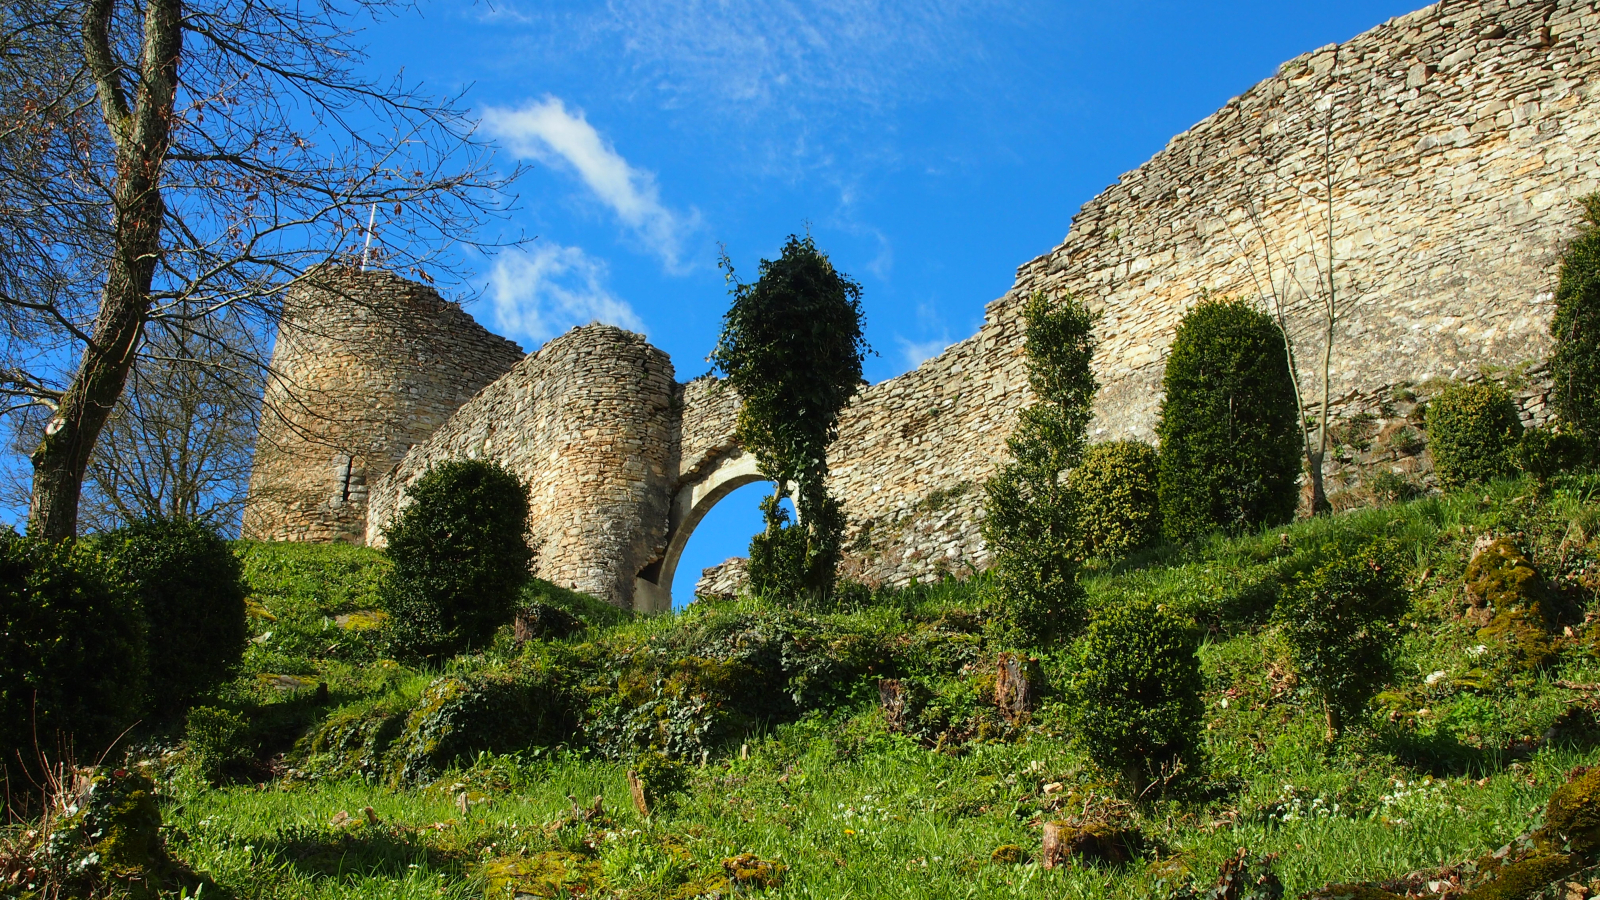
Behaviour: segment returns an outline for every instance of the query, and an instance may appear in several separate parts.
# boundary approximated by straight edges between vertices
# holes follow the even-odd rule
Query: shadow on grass
[[[423,836],[403,827],[358,823],[346,827],[292,826],[281,829],[273,836],[257,845],[260,850],[287,863],[300,874],[310,878],[399,877],[412,865],[423,865],[434,871],[460,872],[465,855],[446,851],[430,846]]]

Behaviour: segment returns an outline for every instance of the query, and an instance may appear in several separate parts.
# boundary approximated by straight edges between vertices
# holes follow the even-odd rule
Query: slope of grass
[[[247,670],[224,700],[258,722],[256,753],[280,760],[252,783],[210,787],[172,756],[165,787],[171,848],[238,898],[513,897],[501,876],[514,868],[527,895],[653,898],[750,894],[761,887],[727,884],[724,861],[746,852],[788,867],[769,897],[1158,897],[1190,876],[1204,885],[1239,847],[1278,855],[1276,869],[1292,896],[1330,881],[1380,879],[1478,858],[1537,826],[1544,802],[1573,766],[1600,762],[1593,717],[1596,693],[1563,685],[1600,682],[1600,626],[1595,626],[1600,478],[1569,478],[1541,498],[1529,481],[1506,481],[1484,489],[1091,564],[1084,580],[1093,605],[1149,596],[1189,613],[1206,635],[1199,652],[1206,677],[1205,767],[1183,792],[1130,805],[1073,743],[1063,698],[1051,693],[1024,726],[1006,726],[987,703],[997,645],[983,628],[976,584],[945,583],[878,595],[847,611],[812,616],[745,599],[643,620],[607,612],[581,596],[542,594],[588,623],[569,641],[515,648],[504,638],[488,651],[427,672],[379,658],[371,631],[341,626],[338,617],[374,608],[382,555],[346,547],[241,545],[258,607]],[[385,703],[408,709],[435,678],[511,667],[533,659],[571,678],[584,723],[565,745],[481,752],[426,782],[296,776],[296,738],[338,711]],[[1331,546],[1356,546],[1381,537],[1404,557],[1413,597],[1396,681],[1338,746],[1325,744],[1321,711],[1300,689],[1269,615],[1281,587]],[[1483,534],[1514,535],[1567,604],[1572,631],[1556,668],[1529,672],[1462,618],[1462,569]],[[1151,848],[1128,866],[1046,870],[1035,864],[1043,822],[1110,820],[1138,826]],[[649,818],[634,809],[627,777],[646,738],[630,746],[600,726],[643,711],[649,727],[701,723],[675,737],[687,767],[687,790],[659,797]],[[879,677],[912,679],[929,693],[920,726],[891,728],[876,700]],[[1069,655],[1059,648],[1038,653],[1046,683],[1062,683]],[[1005,844],[1021,848],[1023,863],[1000,862]]]

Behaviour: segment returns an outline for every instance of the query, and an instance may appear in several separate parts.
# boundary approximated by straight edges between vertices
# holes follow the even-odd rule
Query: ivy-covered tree
[[[1175,541],[1188,540],[1216,528],[1238,529],[1283,522],[1292,517],[1297,503],[1297,479],[1302,467],[1302,434],[1284,340],[1273,318],[1240,301],[1207,299],[1189,311],[1179,326],[1166,367],[1159,425],[1159,487],[1164,533]]]
[[[1022,411],[1017,427],[1007,441],[1013,460],[987,481],[983,536],[994,557],[994,575],[987,589],[987,600],[995,618],[1011,639],[1036,646],[1077,631],[1083,619],[1083,592],[1077,581],[1080,550],[1076,504],[1063,474],[1080,464],[1097,384],[1092,371],[1094,316],[1083,303],[1069,297],[1054,299],[1039,291],[1030,297],[1024,310],[1026,362],[1029,384],[1038,400]]]
[[[1584,223],[1562,258],[1551,332],[1555,342],[1550,362],[1554,390],[1552,400],[1564,427],[1579,436],[1588,447],[1600,446],[1600,192],[1583,197]]]
[[[749,569],[754,591],[821,601],[832,593],[845,520],[838,501],[826,490],[827,449],[836,437],[839,415],[862,384],[862,363],[867,346],[862,334],[861,285],[838,271],[810,237],[789,236],[778,260],[761,260],[758,280],[752,284],[737,283],[730,261],[723,259],[734,296],[711,360],[742,399],[736,434],[744,448],[754,455],[761,473],[774,482],[777,490],[762,503],[766,528],[751,541]],[[791,523],[781,501],[791,488],[796,490],[798,521]]]

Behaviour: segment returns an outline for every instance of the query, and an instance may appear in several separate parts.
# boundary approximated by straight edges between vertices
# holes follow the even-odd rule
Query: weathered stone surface
[[[466,404],[428,439],[408,452],[395,470],[374,485],[369,512],[367,542],[381,546],[383,528],[398,511],[405,487],[423,475],[433,463],[449,459],[482,458],[497,460],[529,485],[531,543],[535,551],[534,571],[540,578],[632,608],[635,576],[661,557],[677,461],[678,394],[671,361],[640,335],[602,324],[570,329],[527,357]]]
[[[318,271],[304,286],[290,293],[275,348],[243,523],[243,536],[254,539],[365,542],[368,496],[371,485],[398,463],[410,446],[425,439],[480,389],[509,370],[524,355],[517,345],[482,328],[456,304],[444,300],[431,288],[385,272],[337,268]]]
[[[1595,1],[1448,0],[1297,58],[1183,134],[1079,210],[1062,245],[1020,267],[1013,288],[989,305],[980,331],[903,376],[864,389],[845,412],[831,457],[832,487],[847,512],[845,575],[875,586],[969,574],[990,564],[979,531],[983,482],[1006,458],[1005,439],[1030,397],[1024,371],[1021,310],[1033,290],[1071,292],[1099,312],[1095,439],[1154,439],[1164,362],[1178,321],[1204,294],[1282,298],[1300,361],[1318,360],[1323,352],[1318,323],[1330,211],[1339,320],[1331,357],[1336,444],[1324,471],[1337,506],[1366,502],[1397,489],[1395,477],[1425,488],[1432,477],[1420,407],[1446,379],[1494,377],[1513,389],[1528,425],[1548,421],[1548,331],[1559,251],[1579,221],[1576,198],[1598,188],[1600,4]],[[247,534],[319,540],[360,538],[358,510],[329,507],[337,448],[366,447],[361,466],[375,478],[405,454],[400,469],[375,490],[365,534],[378,534],[405,483],[436,459],[487,454],[533,482],[539,575],[628,605],[638,583],[652,609],[663,603],[663,562],[697,520],[679,500],[729,473],[738,398],[709,378],[675,386],[669,361],[638,337],[594,326],[561,336],[462,407],[500,361],[476,331],[449,367],[406,369],[403,349],[457,340],[472,329],[439,316],[417,323],[423,336],[359,310],[324,313],[340,325],[320,344],[289,334],[279,352],[290,370],[331,398],[329,415],[263,431],[264,444],[291,447],[263,454],[252,488]],[[337,335],[378,340],[372,360],[338,343]],[[1308,362],[1301,386],[1312,397],[1314,377]]]

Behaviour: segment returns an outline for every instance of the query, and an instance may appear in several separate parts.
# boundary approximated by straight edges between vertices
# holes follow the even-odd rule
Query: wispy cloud
[[[628,303],[612,294],[605,286],[608,272],[604,261],[588,256],[581,248],[540,241],[526,247],[507,251],[497,257],[489,276],[488,293],[497,329],[502,333],[536,345],[576,325],[597,321],[643,332],[645,326]]]
[[[899,335],[895,338],[901,349],[903,359],[907,369],[913,369],[929,359],[937,355],[953,344],[947,332],[936,338],[923,341],[914,341]]]
[[[586,119],[582,110],[569,110],[560,98],[549,96],[516,109],[493,107],[484,110],[483,123],[489,134],[503,141],[516,156],[569,167],[605,206],[652,252],[660,257],[669,270],[681,270],[684,242],[698,226],[698,213],[691,209],[688,213],[676,213],[662,202],[654,173],[632,166]]]

